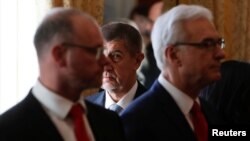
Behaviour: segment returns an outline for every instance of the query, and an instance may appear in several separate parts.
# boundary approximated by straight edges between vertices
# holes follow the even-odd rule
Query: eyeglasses
[[[99,48],[87,46],[71,43],[62,43],[63,46],[71,47],[75,47],[80,48],[84,50],[90,54],[94,55],[96,60],[100,59],[100,58],[103,53],[104,48],[102,47],[97,47]]]
[[[187,45],[194,46],[202,48],[215,48],[218,44],[222,50],[225,46],[225,40],[222,38],[216,39],[208,38],[207,38],[205,39],[199,43],[194,43],[182,42],[178,42],[174,44],[174,46],[183,45]]]

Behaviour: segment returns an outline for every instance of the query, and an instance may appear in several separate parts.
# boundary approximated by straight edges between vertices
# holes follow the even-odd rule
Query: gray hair
[[[187,34],[183,28],[183,22],[200,18],[204,18],[208,19],[212,24],[213,22],[213,18],[212,13],[208,9],[201,6],[195,5],[180,5],[171,9],[167,12],[166,12],[157,19],[154,25],[151,36],[152,44],[154,52],[154,55],[159,69],[162,70],[165,62],[164,61],[164,53],[167,46],[175,43],[186,38],[187,38]]]

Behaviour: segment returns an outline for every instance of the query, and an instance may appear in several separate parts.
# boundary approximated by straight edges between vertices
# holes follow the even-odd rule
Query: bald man
[[[86,14],[77,10],[64,8],[55,8],[50,11],[43,20],[36,31],[34,39],[34,44],[36,48],[38,58],[40,73],[38,80],[25,99],[15,106],[0,116],[0,141],[17,141],[21,140],[30,141],[79,141],[84,133],[88,141],[115,141],[124,140],[122,126],[119,118],[115,113],[96,106],[84,100],[81,96],[81,91],[93,87],[100,87],[103,67],[107,62],[102,52],[103,48],[103,40],[97,24],[93,18]],[[80,126],[82,130],[78,130]]]

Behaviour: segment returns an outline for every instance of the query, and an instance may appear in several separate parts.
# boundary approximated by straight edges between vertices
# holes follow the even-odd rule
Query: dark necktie
[[[69,117],[73,120],[74,124],[74,131],[77,141],[90,141],[89,137],[88,136],[87,132],[85,128],[85,124],[83,118],[84,110],[82,106],[78,103],[78,104],[73,105],[69,113]]]
[[[113,104],[108,108],[113,111],[114,111],[119,114],[123,109],[122,107],[117,104]]]
[[[192,122],[194,126],[194,129],[196,137],[198,141],[207,141],[208,139],[208,127],[207,122],[204,115],[203,114],[199,105],[195,100],[193,106],[191,110],[192,118]]]

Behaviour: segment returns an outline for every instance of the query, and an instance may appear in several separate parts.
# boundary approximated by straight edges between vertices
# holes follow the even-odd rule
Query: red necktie
[[[83,107],[78,103],[78,104],[73,105],[69,113],[70,119],[71,117],[74,123],[74,130],[77,141],[90,141],[89,137],[88,136],[85,128],[85,124],[83,119],[83,115],[84,111]]]
[[[199,105],[195,100],[192,108],[191,111],[192,116],[192,120],[194,127],[195,134],[198,141],[207,141],[208,139],[208,127],[207,122],[203,114]]]

